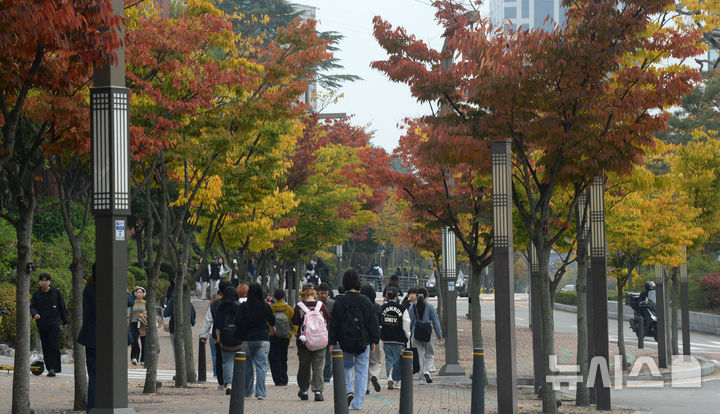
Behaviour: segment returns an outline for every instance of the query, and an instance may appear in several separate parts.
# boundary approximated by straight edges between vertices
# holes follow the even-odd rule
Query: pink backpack
[[[318,301],[314,309],[309,309],[303,302],[299,302],[298,305],[305,314],[302,327],[302,333],[305,337],[304,345],[306,346],[308,350],[313,351],[324,349],[328,343],[328,332],[325,319],[320,311],[324,303]]]

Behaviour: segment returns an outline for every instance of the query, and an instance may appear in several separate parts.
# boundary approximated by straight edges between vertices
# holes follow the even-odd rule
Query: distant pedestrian
[[[209,274],[208,267],[205,263],[203,257],[200,257],[195,267],[194,271],[194,275],[196,287],[196,295],[201,299],[207,299],[207,290],[210,279],[209,278]],[[211,296],[216,294],[217,290],[210,290],[209,295]]]
[[[133,342],[131,345],[131,361],[132,365],[137,365],[139,362],[144,364],[146,330],[147,326],[147,310],[145,298],[146,289],[140,286],[135,286],[134,291],[135,297],[130,320],[130,331],[133,338]]]
[[[432,333],[433,329],[438,339],[442,339],[442,332],[437,313],[433,305],[427,302],[428,292],[424,287],[418,288],[417,301],[415,304],[410,306],[411,330],[413,337],[413,343],[417,345],[420,365],[420,373],[427,383],[433,383],[430,374],[431,370],[430,368],[433,364],[434,354],[429,350],[429,346],[433,343]]]
[[[308,283],[313,284],[314,288],[317,288],[321,282],[320,277],[315,271],[312,263],[308,263],[306,266],[306,271],[304,277],[305,279],[305,283]]]
[[[52,377],[61,372],[61,366],[59,344],[60,329],[66,329],[68,322],[67,313],[63,297],[59,290],[51,286],[51,276],[47,273],[43,273],[39,275],[39,281],[40,287],[32,296],[30,304],[30,308],[31,316],[35,319],[41,341],[45,366],[48,370],[48,376]]]
[[[86,411],[89,412],[96,406],[96,354],[97,356],[96,338],[96,275],[95,277],[96,267],[93,263],[91,275],[87,278],[82,297],[83,317],[82,325],[77,340],[81,344],[85,347],[86,363],[86,367],[88,374],[88,389]]]
[[[300,295],[302,300],[295,307],[292,323],[299,327],[296,334],[299,363],[297,378],[299,388],[298,397],[302,400],[308,400],[308,388],[312,389],[315,401],[323,401],[323,371],[327,341],[324,345],[311,342],[316,332],[308,332],[308,329],[316,329],[319,335],[323,329],[327,340],[327,329],[330,319],[330,315],[325,305],[316,299],[316,293],[314,285],[308,283],[303,286]],[[322,324],[316,324],[308,318],[314,318],[318,321],[322,318]]]
[[[273,380],[276,386],[285,386],[289,382],[287,365],[289,341],[292,336],[294,328],[292,321],[294,314],[294,310],[285,301],[285,292],[281,289],[276,289],[273,296],[275,301],[271,306],[272,311],[275,316],[275,332],[270,334],[270,346],[268,358],[269,363]]]
[[[249,285],[247,301],[240,305],[240,312],[242,316],[243,340],[247,349],[247,360],[253,362],[246,367],[245,386],[245,398],[253,395],[253,383],[256,375],[254,391],[256,398],[262,400],[266,397],[265,381],[268,368],[268,357],[270,346],[269,327],[274,333],[275,317],[271,308],[265,301],[261,285],[257,283]]]
[[[169,317],[169,325],[170,341],[173,348],[173,353],[174,355],[174,350],[175,316],[174,307],[175,299],[173,294],[170,298],[163,312],[163,317]],[[191,326],[194,326],[196,322],[196,311],[191,302],[190,305],[190,322]]]
[[[334,308],[335,300],[330,297],[331,290],[328,284],[323,281],[318,288],[318,300],[324,303],[327,308],[329,313],[332,314],[333,308]],[[332,366],[332,357],[330,347],[326,347],[325,352],[325,360],[323,372],[323,377],[324,383],[329,383],[332,377],[333,370]]]
[[[369,299],[359,293],[361,286],[360,279],[355,269],[349,269],[343,276],[343,283],[346,293],[336,297],[335,303],[330,322],[330,334],[329,343],[333,346],[338,343],[344,354],[343,358],[348,405],[354,409],[361,409],[367,388],[369,353],[379,342],[378,322]]]
[[[414,287],[410,287],[412,288],[409,288],[406,295],[401,303],[405,308],[405,309],[409,309],[410,305],[416,303],[417,299],[417,294],[418,288]]]
[[[380,392],[381,388],[378,378],[380,374],[382,366],[382,353],[381,346],[377,345],[370,353],[369,358],[369,366],[368,373],[369,377],[368,382],[368,390],[370,385],[372,385],[375,392]],[[361,288],[360,293],[368,297],[371,302],[372,308],[372,312],[376,315],[376,319],[378,322],[378,330],[382,310],[381,306],[376,301],[376,290],[370,285],[363,285]]]
[[[239,303],[243,303],[248,300],[247,299],[248,293],[249,288],[247,284],[239,284],[236,289],[239,299]]]
[[[397,301],[397,291],[392,288],[388,288],[386,295],[386,302],[382,307],[380,321],[380,335],[382,340],[385,353],[385,364],[388,381],[387,386],[389,390],[393,390],[397,384],[401,379],[401,351],[405,346],[410,335],[410,318],[409,313],[405,307]]]
[[[396,273],[390,276],[390,279],[386,285],[383,291],[383,296],[385,299],[387,291],[389,287],[393,287],[396,289],[397,293],[397,297],[399,298],[403,296],[403,293],[400,287],[399,273],[396,272]]]

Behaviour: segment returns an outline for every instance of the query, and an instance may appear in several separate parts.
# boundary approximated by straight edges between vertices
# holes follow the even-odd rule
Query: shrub
[[[710,308],[720,307],[720,273],[712,273],[700,279],[700,284],[704,291],[705,305]]]
[[[147,280],[146,274],[144,270],[136,266],[134,266],[130,265],[129,267],[128,265],[128,271],[133,275],[136,282],[145,281]]]
[[[577,295],[575,291],[557,291],[555,294],[555,303],[570,305],[576,305],[576,295]]]
[[[0,324],[0,343],[6,343],[11,346],[15,346],[16,330],[16,317],[17,313],[15,297],[16,293],[16,286],[6,283],[0,284],[0,307],[4,309],[5,313]],[[33,321],[31,324],[31,349],[34,348],[37,335],[37,327]]]

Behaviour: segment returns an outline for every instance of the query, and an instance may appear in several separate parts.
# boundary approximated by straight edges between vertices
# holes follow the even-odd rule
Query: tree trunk
[[[184,274],[183,269],[175,268],[175,285],[173,305],[174,338],[175,376],[175,387],[185,387],[187,384],[187,374],[185,354],[185,333],[184,329],[185,317],[185,303],[183,299],[185,287]]]
[[[480,289],[480,279],[483,268],[477,264],[475,260],[471,260],[470,277],[471,279],[469,297],[471,298],[470,309],[472,332],[472,341],[473,347],[484,347],[483,342],[481,318],[482,316],[481,312]]]
[[[618,349],[622,359],[622,369],[624,370],[628,366],[627,359],[627,354],[625,346],[623,325],[624,323],[623,317],[624,311],[624,300],[623,295],[625,280],[631,273],[631,268],[628,272],[628,276],[619,278],[616,284],[618,293],[617,304],[617,318],[618,340]]]
[[[680,302],[679,295],[679,285],[678,268],[674,268],[671,276],[672,284],[671,296],[672,294],[671,327],[672,331],[671,335],[672,347],[672,355],[680,355],[678,343],[679,340],[678,335],[678,314]]]
[[[193,340],[191,320],[191,311],[190,290],[188,287],[186,281],[186,286],[183,292],[184,309],[185,317],[185,322],[183,327],[184,333],[185,356],[187,376],[187,382],[192,383],[197,382],[197,378],[194,361]]]
[[[19,219],[16,224],[17,244],[17,273],[16,296],[16,331],[14,364],[15,370],[13,376],[12,407],[11,412],[15,414],[28,414],[32,412],[30,406],[29,377],[30,373],[29,367],[30,363],[30,313],[29,309],[30,283],[30,275],[27,271],[27,264],[32,261],[32,227],[36,204],[35,198],[32,194],[24,205],[19,205]]]
[[[577,384],[576,395],[576,405],[581,406],[589,406],[589,394],[586,386],[587,382],[589,366],[588,351],[587,299],[587,280],[589,259],[588,261],[587,239],[583,236],[584,232],[580,231],[578,234],[577,263],[576,293],[577,319],[577,361],[583,381]]]
[[[536,249],[538,256],[540,272],[541,292],[542,343],[543,349],[543,366],[545,378],[555,375],[555,372],[551,371],[549,363],[549,357],[554,354],[554,325],[553,310],[551,304],[549,266],[550,247],[545,239],[539,243],[536,242]],[[542,400],[543,413],[552,414],[557,414],[556,396],[551,383],[544,381],[541,394]]]

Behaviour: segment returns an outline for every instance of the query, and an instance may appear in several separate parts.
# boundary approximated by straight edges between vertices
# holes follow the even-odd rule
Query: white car
[[[573,284],[567,284],[561,288],[561,291],[566,292],[575,291],[575,285]]]

